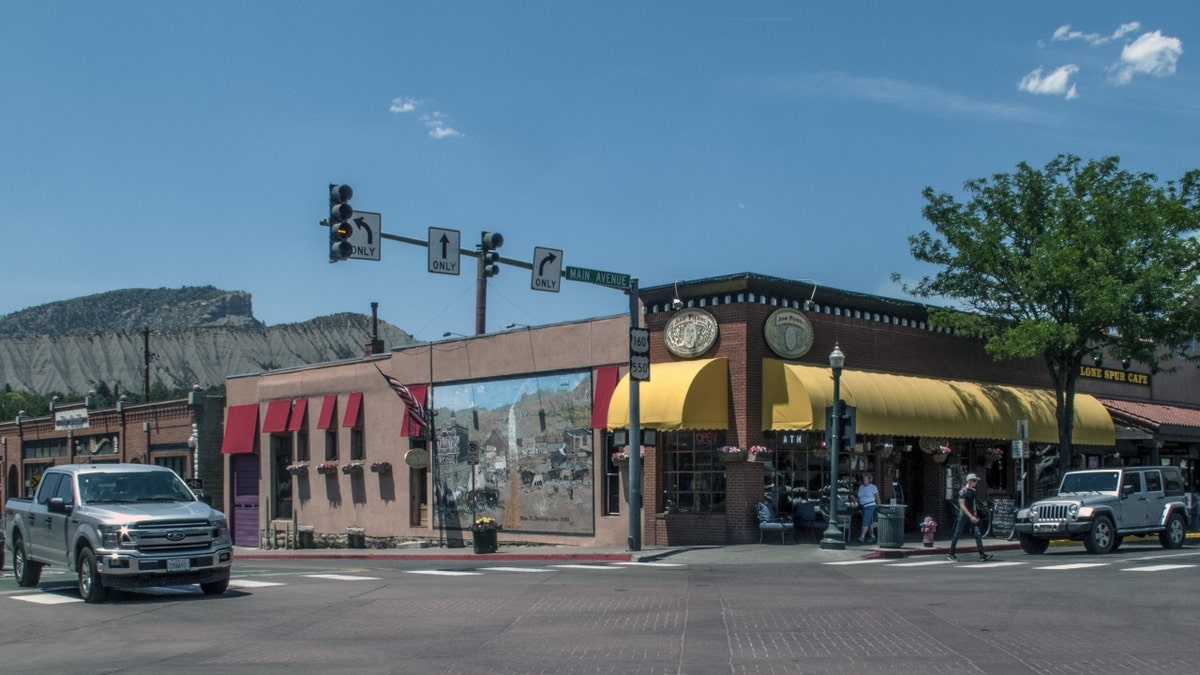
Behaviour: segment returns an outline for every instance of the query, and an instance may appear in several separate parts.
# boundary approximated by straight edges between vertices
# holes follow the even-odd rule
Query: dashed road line
[[[366,581],[370,580],[377,581],[381,579],[377,577],[359,576],[339,574],[310,574],[302,576],[310,578],[324,579],[342,581]]]
[[[1198,567],[1197,565],[1185,564],[1162,564],[1160,565],[1156,565],[1140,567],[1125,568],[1120,571],[1131,572],[1155,572]]]

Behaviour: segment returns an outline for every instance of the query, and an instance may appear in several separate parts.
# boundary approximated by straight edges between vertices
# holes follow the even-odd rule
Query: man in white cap
[[[976,486],[980,478],[971,472],[966,478],[966,485],[958,491],[959,514],[956,523],[950,546],[950,552],[946,559],[957,562],[956,551],[959,536],[965,526],[968,522],[975,540],[979,554],[979,561],[983,562],[992,559],[992,555],[985,552],[979,525],[979,519],[976,508]]]

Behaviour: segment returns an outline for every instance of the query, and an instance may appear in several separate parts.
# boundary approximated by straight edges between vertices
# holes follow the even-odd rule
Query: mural
[[[468,527],[475,518],[486,516],[496,519],[506,531],[560,534],[594,534],[593,501],[594,488],[592,435],[590,430],[592,379],[589,370],[434,387],[432,398],[435,437],[431,460],[435,527],[451,529]]]

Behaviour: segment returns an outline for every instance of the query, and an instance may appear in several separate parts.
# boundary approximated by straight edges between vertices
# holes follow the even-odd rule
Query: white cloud
[[[1044,77],[1042,67],[1038,68],[1024,76],[1019,84],[1019,90],[1035,94],[1052,95],[1064,95],[1068,100],[1078,98],[1076,86],[1070,80],[1080,69],[1076,64],[1069,64],[1060,67]]]
[[[1182,53],[1182,42],[1178,38],[1163,36],[1161,31],[1156,31],[1143,34],[1131,43],[1124,46],[1120,59],[1111,69],[1111,79],[1115,84],[1122,85],[1130,83],[1134,76],[1140,74],[1147,74],[1159,77],[1175,74],[1177,61]]]
[[[422,116],[422,120],[429,131],[429,135],[436,139],[441,139],[449,137],[462,137],[463,134],[451,127],[449,118],[441,112],[436,111]]]
[[[1135,21],[1123,24],[1111,35],[1105,36],[1095,33],[1087,33],[1071,30],[1070,24],[1061,26],[1053,34],[1052,41],[1060,41],[1083,40],[1095,47],[1111,41],[1120,39],[1127,34],[1140,28],[1140,23]]]
[[[463,137],[464,134],[450,126],[451,121],[447,115],[437,111],[420,115],[420,120],[425,126],[430,137],[437,139],[456,137]],[[397,97],[392,100],[389,108],[389,112],[400,114],[415,112],[418,108],[424,105],[427,101],[406,97]]]
[[[389,110],[389,112],[396,113],[404,113],[413,112],[420,103],[415,99],[404,97],[399,97],[392,100]]]

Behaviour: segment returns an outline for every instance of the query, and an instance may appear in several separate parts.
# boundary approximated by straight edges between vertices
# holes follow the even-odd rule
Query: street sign
[[[432,273],[460,275],[460,232],[456,230],[445,229],[430,227],[428,231],[428,271]]]
[[[532,268],[531,288],[535,290],[553,292],[558,292],[561,285],[561,275],[563,254],[561,250],[535,247]]]
[[[1026,459],[1030,458],[1030,445],[1028,441],[1018,440],[1014,440],[1011,444],[1011,453],[1010,457],[1014,459]]]
[[[628,290],[631,286],[631,275],[567,266],[563,270],[568,280],[595,284],[623,290]]]
[[[379,261],[381,252],[381,214],[355,211],[349,221],[352,227],[352,233],[347,241],[352,245],[353,249],[348,259]]]
[[[650,381],[650,338],[648,329],[630,327],[630,376],[631,380]]]

